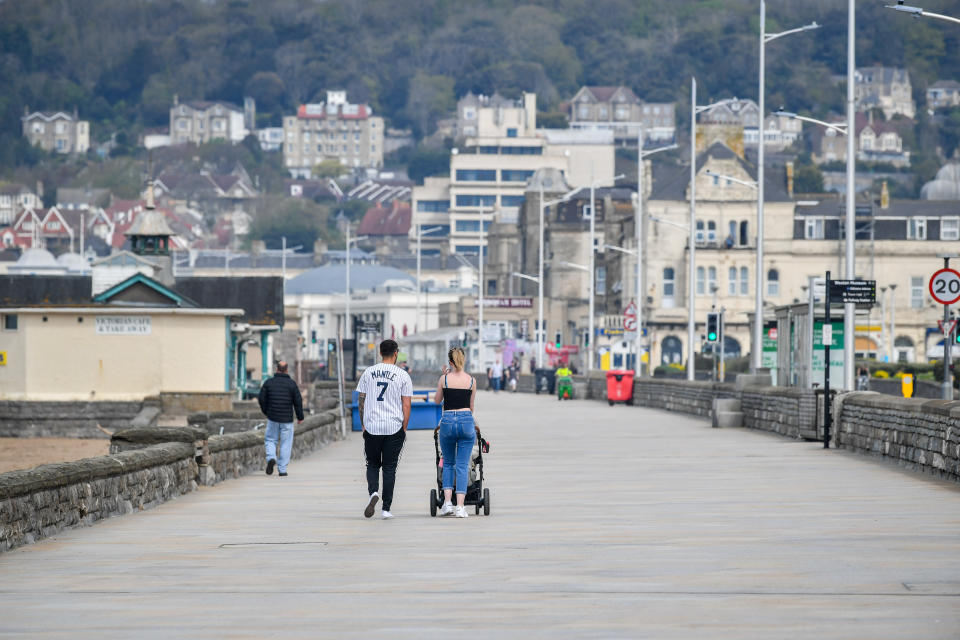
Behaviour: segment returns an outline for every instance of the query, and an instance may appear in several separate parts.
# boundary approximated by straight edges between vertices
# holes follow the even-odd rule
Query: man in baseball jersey
[[[408,373],[396,365],[399,348],[397,342],[388,339],[380,343],[381,362],[366,369],[357,385],[360,420],[362,424],[369,498],[363,515],[368,518],[373,516],[376,503],[380,499],[379,488],[380,470],[383,469],[382,519],[392,519],[391,509],[397,467],[404,442],[411,411],[412,381]]]

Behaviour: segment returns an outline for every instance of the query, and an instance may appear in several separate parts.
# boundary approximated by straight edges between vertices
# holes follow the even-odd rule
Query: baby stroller
[[[489,452],[490,445],[478,431],[477,436],[478,449],[476,454],[472,459],[472,464],[469,473],[469,483],[465,497],[465,505],[475,505],[475,513],[479,514],[482,506],[484,515],[490,515],[490,490],[483,487],[483,454]],[[435,452],[435,465],[437,472],[437,489],[430,489],[430,513],[432,517],[436,517],[438,508],[443,506],[443,495],[441,453],[439,446],[439,434],[436,430],[434,434]]]

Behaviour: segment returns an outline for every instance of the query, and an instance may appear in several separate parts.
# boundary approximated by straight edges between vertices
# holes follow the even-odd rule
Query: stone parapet
[[[129,426],[148,402],[131,401],[13,401],[0,401],[0,437],[32,437],[109,438],[109,432]]]
[[[183,443],[166,443],[135,451],[65,463],[44,465],[31,469],[0,474],[0,552],[50,536],[68,527],[91,524],[102,519],[148,508],[196,489],[197,465],[194,459],[194,445]]]
[[[893,397],[871,392],[855,392],[844,395],[838,400],[837,423],[837,440],[839,445],[852,450],[892,460],[906,467],[955,481],[960,481],[960,402]]]
[[[792,438],[817,438],[816,416],[816,398],[812,390],[780,387],[759,387],[754,386],[745,388],[739,394],[745,427],[772,432]]]
[[[50,536],[68,527],[88,525],[102,519],[148,508],[196,489],[198,485],[212,484],[264,468],[263,430],[209,436],[206,428],[194,427],[137,427],[118,430],[112,438],[110,455],[70,462],[45,465],[31,469],[0,474],[0,552]],[[343,437],[337,409],[309,416],[295,430],[293,457],[299,458]]]

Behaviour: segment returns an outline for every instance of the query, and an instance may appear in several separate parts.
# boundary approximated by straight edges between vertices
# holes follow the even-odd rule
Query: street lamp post
[[[480,372],[484,371],[484,349],[483,326],[484,298],[483,254],[484,250],[484,218],[485,214],[482,204],[479,210],[479,230],[480,244],[478,248],[478,355],[478,359],[480,366]]]
[[[920,7],[911,6],[903,4],[904,0],[898,0],[898,5],[885,5],[885,8],[891,9],[909,14],[916,18],[921,17],[929,17],[960,24],[960,19],[950,16],[929,12]]]
[[[855,270],[855,130],[855,0],[848,0],[847,82],[847,124],[848,128],[846,170],[846,212],[845,223],[846,233],[845,278],[851,280],[856,277]],[[844,389],[854,390],[854,351],[855,307],[854,303],[844,303]]]
[[[545,367],[544,342],[545,338],[544,315],[544,275],[545,229],[545,208],[566,201],[580,189],[574,189],[568,192],[561,197],[547,202],[544,201],[543,183],[541,178],[539,188],[539,242],[538,275],[536,279],[538,286],[538,314],[537,337],[537,363],[541,368]]]
[[[696,78],[691,78],[691,125],[690,148],[690,184],[689,188],[690,196],[688,255],[688,354],[687,379],[691,381],[695,380],[695,285],[694,274],[696,262],[695,250],[696,202],[696,118],[699,113],[709,109],[736,101],[736,98],[726,99],[705,106],[697,106],[697,87]]]
[[[345,322],[347,325],[344,335],[348,340],[352,337],[353,331],[350,313],[350,303],[352,297],[350,283],[350,270],[352,261],[351,250],[351,244],[367,239],[368,236],[360,236],[353,238],[350,237],[350,226],[348,222],[346,229],[346,238],[345,245],[346,249],[345,278],[345,293],[346,297],[345,306]]]
[[[416,294],[416,311],[414,329],[415,334],[420,330],[421,308],[421,259],[422,253],[421,248],[422,240],[422,236],[439,231],[443,228],[439,226],[427,228],[425,231],[420,223],[417,227],[416,285],[417,289]]]
[[[609,180],[592,181],[590,187],[590,233],[589,246],[588,319],[588,349],[587,368],[588,372],[594,368],[595,298],[595,283],[596,279],[595,266],[595,219],[595,191],[597,187],[611,186],[618,180],[625,176],[621,173]]]
[[[755,374],[762,367],[763,294],[764,278],[763,246],[764,242],[765,156],[765,53],[766,43],[788,35],[819,28],[816,22],[797,28],[773,34],[766,33],[766,0],[760,0],[759,80],[758,121],[758,169],[757,192],[757,233],[754,326],[752,356],[752,368]]]
[[[644,174],[645,169],[644,158],[659,152],[675,149],[679,146],[674,144],[653,149],[649,151],[644,151],[644,138],[642,122],[638,128],[637,204],[635,217],[636,259],[635,305],[637,314],[635,346],[636,357],[635,364],[635,377],[639,378],[642,371],[641,361],[642,347],[643,315],[644,286],[643,253],[643,203],[645,179]]]

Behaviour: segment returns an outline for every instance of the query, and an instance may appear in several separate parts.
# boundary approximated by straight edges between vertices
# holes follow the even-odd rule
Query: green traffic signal
[[[707,337],[708,341],[712,342],[717,341],[718,337],[716,332],[708,332]]]

